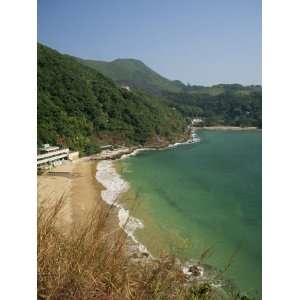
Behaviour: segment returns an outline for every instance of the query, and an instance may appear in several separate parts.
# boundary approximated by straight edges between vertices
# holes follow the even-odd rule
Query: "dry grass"
[[[133,262],[126,249],[126,236],[122,230],[109,234],[106,227],[110,214],[110,208],[95,208],[84,226],[75,229],[69,234],[65,234],[59,231],[57,225],[58,215],[63,206],[62,198],[53,208],[40,207],[38,211],[38,299],[120,299],[221,299],[209,283],[193,286],[188,285],[184,274],[174,258],[167,256],[163,256],[156,260],[148,260],[143,259]]]

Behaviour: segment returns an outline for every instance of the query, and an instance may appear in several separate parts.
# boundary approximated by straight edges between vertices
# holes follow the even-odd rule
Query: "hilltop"
[[[162,91],[175,92],[180,92],[184,88],[184,84],[178,80],[172,81],[162,76],[140,61],[135,59],[117,59],[110,62],[101,61],[93,60],[86,60],[77,58],[81,63],[90,67],[100,72],[114,81],[119,84],[129,85],[132,88],[140,89],[152,94],[156,95],[160,95]]]

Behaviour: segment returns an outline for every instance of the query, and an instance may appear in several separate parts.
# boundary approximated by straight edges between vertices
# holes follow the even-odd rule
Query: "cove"
[[[118,169],[124,179],[130,183],[131,189],[124,197],[124,203],[132,209],[132,214],[140,219],[144,224],[144,228],[139,230],[135,233],[138,238],[155,256],[164,251],[174,254],[184,259],[198,259],[202,252],[208,249],[211,254],[206,260],[207,263],[221,270],[230,262],[230,266],[224,276],[233,281],[240,289],[260,298],[261,288],[261,136],[260,130],[244,131],[229,131],[221,130],[211,131],[199,130],[197,133],[201,139],[199,143],[181,146],[161,151],[147,151],[141,152],[137,155],[118,161]]]

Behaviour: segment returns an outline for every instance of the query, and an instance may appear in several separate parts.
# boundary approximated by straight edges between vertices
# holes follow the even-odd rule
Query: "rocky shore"
[[[256,130],[259,128],[255,127],[245,127],[233,126],[229,126],[218,125],[214,126],[211,126],[197,127],[197,129],[210,130],[239,130],[237,131],[244,130]]]
[[[90,156],[89,159],[98,161],[101,160],[113,160],[120,159],[126,157],[130,155],[134,155],[141,151],[158,150],[163,150],[181,145],[195,143],[200,141],[199,137],[194,132],[200,128],[194,127],[188,127],[187,132],[184,137],[178,139],[175,143],[171,143],[165,140],[159,140],[159,139],[154,142],[149,142],[144,145],[127,147],[121,147],[116,149],[110,150],[104,150],[100,153],[96,154]]]

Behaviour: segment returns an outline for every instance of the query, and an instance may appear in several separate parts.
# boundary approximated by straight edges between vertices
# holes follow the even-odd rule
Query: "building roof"
[[[48,144],[44,144],[43,147],[39,148],[39,150],[45,152],[49,152],[54,151],[59,149],[59,147],[57,146],[51,146]]]
[[[112,145],[104,145],[99,148],[101,149],[105,149],[113,147]]]

